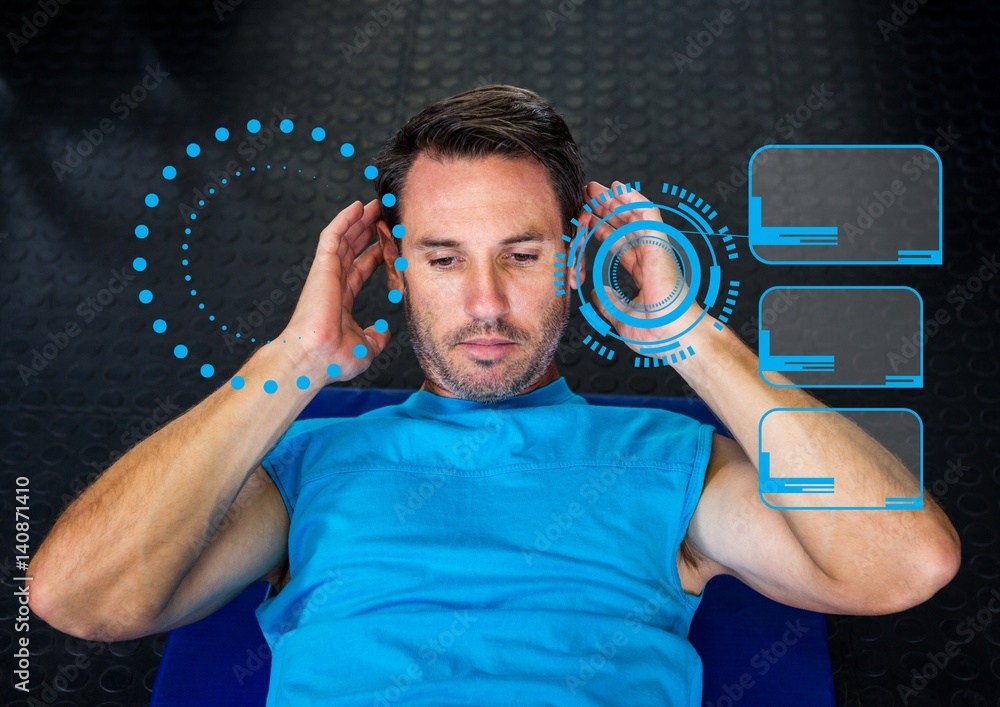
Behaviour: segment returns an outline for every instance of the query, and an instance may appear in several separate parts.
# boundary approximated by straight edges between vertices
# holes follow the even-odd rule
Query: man
[[[257,613],[274,655],[268,704],[699,704],[701,692],[700,662],[685,636],[707,580],[728,573],[777,601],[820,612],[875,614],[900,611],[925,600],[954,577],[959,563],[959,537],[930,497],[923,510],[878,513],[783,511],[766,506],[757,493],[757,423],[769,409],[820,406],[804,390],[771,388],[758,377],[756,357],[730,332],[700,325],[688,336],[698,353],[674,367],[736,436],[731,440],[688,418],[659,410],[592,407],[568,389],[552,358],[569,314],[569,297],[554,294],[553,270],[574,216],[586,227],[609,214],[612,203],[590,215],[580,205],[608,188],[584,181],[581,160],[565,122],[535,94],[508,86],[487,86],[435,103],[410,120],[380,153],[376,188],[400,197],[393,208],[355,202],[324,228],[302,296],[282,336],[257,351],[239,373],[245,387],[225,386],[128,452],[64,513],[31,563],[31,607],[57,629],[90,639],[123,640],[189,624],[222,606],[256,579],[267,578],[274,588]],[[402,293],[411,337],[427,382],[405,402],[351,419],[292,422],[323,384],[359,376],[389,341],[389,332],[359,325],[350,314],[357,291],[384,262],[390,287]],[[775,450],[796,450],[814,476],[837,476],[838,489],[859,498],[870,492],[912,497],[921,491],[910,474],[866,434],[836,415],[815,415],[812,424],[787,425],[772,440]],[[621,261],[640,289],[636,304],[657,302],[677,283],[676,265],[657,248],[636,249]],[[694,309],[660,330],[620,327],[621,334],[638,341],[662,339],[685,328],[699,313]],[[600,671],[581,675],[578,661],[603,645],[616,646]],[[560,531],[535,541],[554,518]],[[619,219],[602,225],[597,238],[606,238]],[[656,218],[654,210],[639,210],[628,218]],[[569,262],[566,284],[581,287]],[[265,380],[278,383],[274,395],[261,392]],[[614,202],[643,200],[626,191]]]

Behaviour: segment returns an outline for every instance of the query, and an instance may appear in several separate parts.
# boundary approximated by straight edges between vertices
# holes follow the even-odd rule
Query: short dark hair
[[[568,125],[553,107],[532,91],[509,85],[486,85],[462,92],[429,105],[414,116],[385,144],[375,159],[378,174],[375,180],[375,188],[380,199],[389,192],[397,198],[395,206],[383,208],[383,218],[391,228],[401,221],[402,194],[409,172],[417,156],[424,152],[435,158],[478,158],[490,156],[535,157],[547,171],[559,206],[566,233],[572,235],[570,221],[578,215],[584,199],[585,177],[583,161]]]

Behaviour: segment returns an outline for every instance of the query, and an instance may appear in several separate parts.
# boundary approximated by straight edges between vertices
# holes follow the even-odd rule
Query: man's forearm
[[[198,558],[211,536],[211,524],[226,512],[264,453],[274,444],[317,391],[315,383],[307,392],[297,389],[294,378],[305,373],[313,380],[324,380],[322,372],[309,370],[309,359],[294,346],[273,343],[257,351],[239,373],[247,382],[242,390],[235,390],[227,381],[216,392],[136,446],[109,468],[62,514],[32,560],[28,575],[34,578],[31,591],[37,606],[74,624],[111,616],[127,625],[138,625],[161,610]],[[269,396],[261,388],[267,379],[279,383],[278,393]]]
[[[886,572],[887,581],[893,572],[904,573],[907,566],[931,563],[958,544],[958,537],[946,516],[930,498],[925,498],[923,511],[866,511],[782,510],[783,517],[810,557],[827,575],[838,581],[849,581],[858,575],[859,558],[865,558],[866,569]],[[887,497],[918,497],[922,491],[918,479],[871,437],[840,414],[791,415],[768,431],[768,447],[773,457],[795,458],[809,476],[836,478],[837,497],[851,499],[856,507]],[[763,415],[774,408],[815,408],[826,407],[803,389],[771,387],[759,377],[757,357],[728,329],[716,330],[707,316],[688,342],[695,347],[696,355],[673,366],[734,435],[755,468],[759,468],[758,428]],[[765,495],[773,505],[816,506],[829,505],[828,497],[819,494]]]

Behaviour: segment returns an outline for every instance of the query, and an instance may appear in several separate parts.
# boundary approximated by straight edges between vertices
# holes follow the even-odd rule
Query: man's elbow
[[[957,538],[946,538],[921,553],[917,554],[912,561],[914,570],[901,580],[898,590],[886,610],[879,613],[897,613],[925,603],[953,580],[961,566],[961,545]]]
[[[111,642],[136,639],[147,634],[138,622],[126,621],[127,612],[120,607],[116,610],[103,611],[90,609],[86,611],[74,608],[74,602],[56,592],[50,591],[51,585],[38,581],[37,575],[28,574],[36,578],[29,583],[28,596],[28,607],[34,615],[56,630],[79,639],[94,642]]]
[[[957,537],[947,539],[941,542],[936,550],[929,558],[929,571],[926,583],[925,597],[919,603],[926,601],[952,581],[959,571],[961,564],[961,544]]]
[[[86,629],[77,621],[71,620],[70,612],[65,611],[63,603],[49,591],[48,586],[37,579],[37,570],[28,575],[36,578],[28,583],[28,606],[33,614],[51,627],[63,633],[85,640],[93,640]]]

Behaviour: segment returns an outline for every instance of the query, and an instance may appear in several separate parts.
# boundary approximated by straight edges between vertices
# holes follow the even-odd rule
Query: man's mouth
[[[469,339],[462,343],[478,345],[497,345],[510,344],[515,343],[510,340],[499,338],[491,338],[486,337],[482,338]]]
[[[510,352],[516,344],[510,340],[499,338],[475,338],[464,341],[459,344],[463,349],[475,357],[482,358],[493,358]]]

